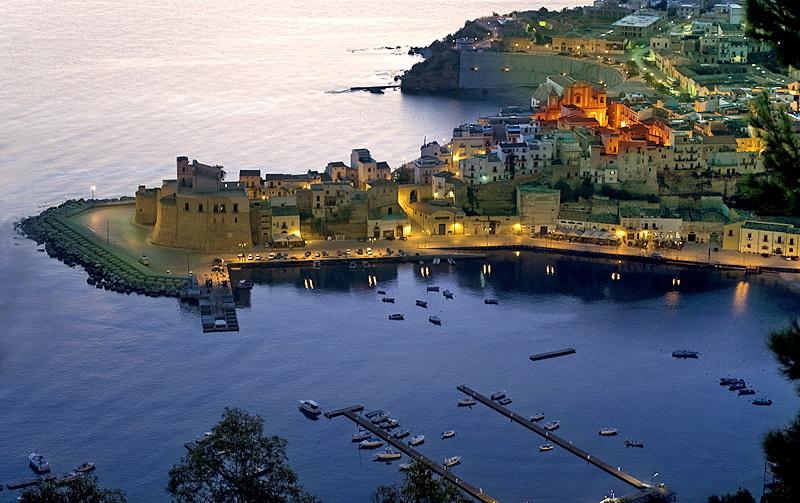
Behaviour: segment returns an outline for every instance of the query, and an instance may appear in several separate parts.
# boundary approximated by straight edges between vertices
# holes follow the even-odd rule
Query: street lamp
[[[92,204],[94,203],[96,186],[94,185],[92,185],[91,188],[91,196]]]

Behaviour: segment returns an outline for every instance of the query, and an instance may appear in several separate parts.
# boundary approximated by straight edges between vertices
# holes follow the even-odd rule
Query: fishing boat
[[[625,439],[625,443],[626,447],[644,448],[644,446],[643,442],[636,440]]]
[[[312,400],[301,400],[299,403],[299,410],[305,414],[312,417],[316,417],[320,415],[322,411],[318,404]]]
[[[746,389],[746,383],[742,381],[738,383],[730,385],[728,388],[729,391],[738,391]]]
[[[439,292],[439,287],[437,286],[427,286],[427,292]]]
[[[467,399],[459,399],[457,405],[460,407],[470,407],[476,405],[477,401],[475,399],[469,398],[465,398]]]
[[[429,322],[434,324],[437,325],[441,325],[442,323],[441,319],[437,316],[433,315],[429,317]]]
[[[498,400],[497,401],[498,404],[504,406],[508,405],[512,403],[512,399],[506,397]]]
[[[428,307],[428,303],[425,301],[420,300],[416,300],[416,305],[420,307],[426,308]]]
[[[368,440],[371,436],[371,432],[364,430],[360,430],[359,432],[355,433],[351,436],[351,441],[354,442],[361,442],[365,440]]]
[[[544,452],[549,451],[554,449],[554,448],[553,444],[547,443],[546,443],[539,446],[539,450],[540,452]]]
[[[531,416],[530,419],[531,422],[538,422],[544,419],[545,417],[545,415],[541,413],[537,413],[537,414]]]
[[[408,442],[410,446],[417,446],[423,444],[425,440],[425,436],[423,435],[416,435],[412,437],[411,437]]]
[[[744,380],[736,378],[721,378],[718,383],[722,386],[729,386],[740,383],[744,383]]]
[[[368,439],[364,440],[359,443],[359,449],[374,449],[384,445],[384,441],[373,437]]]
[[[440,258],[436,257],[432,260],[433,265],[439,265],[441,261],[440,262]]]
[[[48,473],[51,469],[49,463],[41,454],[35,452],[31,452],[28,457],[30,466],[37,474]]]
[[[452,430],[449,430],[442,433],[441,436],[442,439],[447,439],[451,438],[455,436],[456,432]]]
[[[452,456],[454,457],[445,458],[444,460],[444,464],[445,468],[449,468],[456,465],[460,464],[461,460],[461,456]]]
[[[395,301],[395,299],[390,297],[383,297],[381,300],[382,302],[387,303],[394,303]]]
[[[756,390],[744,388],[746,389],[742,389],[738,390],[738,395],[740,396],[749,395],[753,395],[757,392],[755,391]]]
[[[409,436],[410,434],[411,433],[407,430],[402,429],[397,431],[393,434],[394,438],[398,439],[402,439]]]
[[[398,451],[388,449],[375,455],[373,459],[376,461],[390,461],[400,459],[403,455]]]
[[[385,295],[386,293],[386,291],[384,290],[377,290],[377,292],[376,293],[380,295]]]
[[[604,436],[614,436],[618,434],[618,430],[615,428],[603,428],[598,431],[599,435]]]
[[[92,471],[96,469],[94,463],[90,462],[85,462],[81,464],[74,470],[74,472],[80,474],[87,473]]]
[[[447,260],[448,264],[453,265],[457,264],[453,258],[447,258]]]
[[[404,320],[404,315],[399,313],[394,313],[396,314],[390,314],[389,317],[390,320]]]
[[[496,401],[502,399],[506,397],[505,391],[498,391],[490,395],[491,400]]]
[[[383,429],[387,430],[395,428],[399,426],[399,422],[398,420],[389,418],[379,424],[379,427]]]
[[[773,402],[772,401],[771,399],[755,399],[751,402],[753,405],[760,406],[771,406]]]
[[[699,357],[699,352],[687,350],[677,350],[672,352],[672,357],[682,359],[687,359],[691,358],[696,359]]]
[[[558,421],[553,421],[544,425],[544,429],[548,431],[552,431],[557,429],[560,428],[560,422]]]
[[[499,301],[496,299],[485,299],[484,302],[485,304],[490,305],[495,305],[499,304]]]

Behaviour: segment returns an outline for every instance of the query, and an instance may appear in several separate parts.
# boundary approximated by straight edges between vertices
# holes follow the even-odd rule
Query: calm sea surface
[[[95,460],[102,483],[126,489],[131,502],[163,502],[167,469],[183,455],[183,443],[211,426],[225,406],[240,406],[264,416],[268,431],[288,438],[290,460],[309,489],[327,502],[367,501],[375,485],[401,481],[397,468],[375,463],[348,442],[354,428],[346,419],[310,422],[296,410],[296,399],[314,398],[328,409],[358,403],[391,410],[406,428],[429,436],[423,451],[436,459],[459,454],[465,459],[455,472],[505,502],[595,502],[609,490],[627,491],[619,482],[563,452],[536,453],[540,440],[485,408],[457,409],[455,386],[463,382],[483,392],[506,389],[519,413],[541,412],[561,422],[563,436],[646,480],[655,472],[686,501],[704,501],[707,494],[746,486],[759,493],[763,467],[759,441],[764,431],[789,420],[798,407],[790,386],[782,381],[764,344],[765,334],[798,312],[800,301],[767,276],[746,279],[737,274],[575,260],[537,254],[491,256],[492,275],[483,274],[483,261],[433,267],[431,279],[421,279],[417,265],[389,265],[368,269],[262,271],[240,314],[241,333],[202,336],[197,317],[172,300],[122,296],[87,287],[84,274],[36,252],[35,243],[13,236],[11,222],[66,197],[88,196],[92,184],[101,196],[130,194],[138,183],[154,184],[171,174],[176,154],[223,164],[234,174],[241,168],[301,172],[347,157],[351,148],[364,146],[393,165],[415,157],[422,138],[447,138],[453,125],[497,109],[495,102],[337,92],[352,85],[385,83],[416,60],[406,54],[409,45],[423,45],[480,14],[541,6],[520,1],[361,2],[70,2],[13,0],[0,3],[0,165],[4,175],[0,211],[0,405],[0,483],[29,477],[25,456],[32,448],[45,452],[58,474],[85,460]],[[772,408],[757,408],[717,386],[716,379],[734,372],[776,402]],[[573,346],[578,354],[544,362],[530,363],[528,353]],[[384,306],[368,283],[371,274],[398,302]],[[668,353],[681,347],[703,352],[698,361],[675,361]],[[453,290],[453,302],[425,292],[426,282]],[[627,436],[645,441],[646,449],[626,449],[621,441]],[[598,428],[618,427],[620,438],[599,438]],[[451,441],[436,439],[447,428],[459,432]],[[390,312],[405,312],[405,322],[388,322]],[[413,305],[417,297],[431,300],[427,311]],[[444,320],[440,328],[426,322],[434,312]],[[482,304],[488,295],[500,299],[498,307]],[[681,289],[672,290],[672,278],[681,277]],[[546,265],[556,266],[555,276],[545,275]],[[609,278],[621,266],[622,281]],[[4,490],[0,502],[14,499]]]

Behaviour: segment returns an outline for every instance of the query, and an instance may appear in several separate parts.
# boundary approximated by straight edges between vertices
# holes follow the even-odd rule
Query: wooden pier
[[[564,349],[542,353],[530,355],[530,360],[535,361],[542,360],[552,358],[573,354],[577,351],[573,348],[566,348]]]
[[[462,384],[456,388],[465,394],[533,432],[543,437],[547,441],[560,447],[622,481],[640,490],[654,489],[652,486],[625,472],[619,467],[610,464],[577,447],[570,442],[546,430],[534,422],[496,403],[487,397]],[[665,494],[670,492],[665,488],[659,488],[660,493],[662,489]]]
[[[371,433],[394,447],[416,462],[423,463],[432,471],[451,482],[462,491],[480,502],[493,503],[500,503],[496,499],[484,493],[482,489],[473,486],[459,478],[448,469],[428,458],[412,447],[401,440],[395,438],[358,414],[364,408],[360,404],[346,408],[325,412],[324,416],[330,419],[339,416],[344,416]]]

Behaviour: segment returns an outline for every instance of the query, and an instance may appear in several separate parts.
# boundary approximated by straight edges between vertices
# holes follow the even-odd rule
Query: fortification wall
[[[160,193],[160,189],[147,189],[143,186],[140,186],[135,195],[135,223],[143,225],[154,225],[157,217],[157,204]]]
[[[547,76],[563,73],[576,79],[591,82],[605,82],[610,89],[626,80],[621,71],[613,67],[597,63],[588,59],[578,59],[550,54],[539,54],[496,52],[482,52],[466,51],[460,53],[459,89],[495,89],[513,87],[534,87],[546,81]]]
[[[182,196],[179,194],[177,198],[171,197],[162,198],[158,205],[157,221],[151,236],[151,241],[156,245],[201,250],[224,250],[237,248],[237,243],[251,243],[251,225],[248,205],[246,198],[241,198],[238,212],[214,213],[212,209],[214,204],[226,204],[228,208],[232,207],[233,198],[215,197]],[[203,204],[203,212],[198,210],[200,204]],[[189,209],[184,205],[189,204]]]

